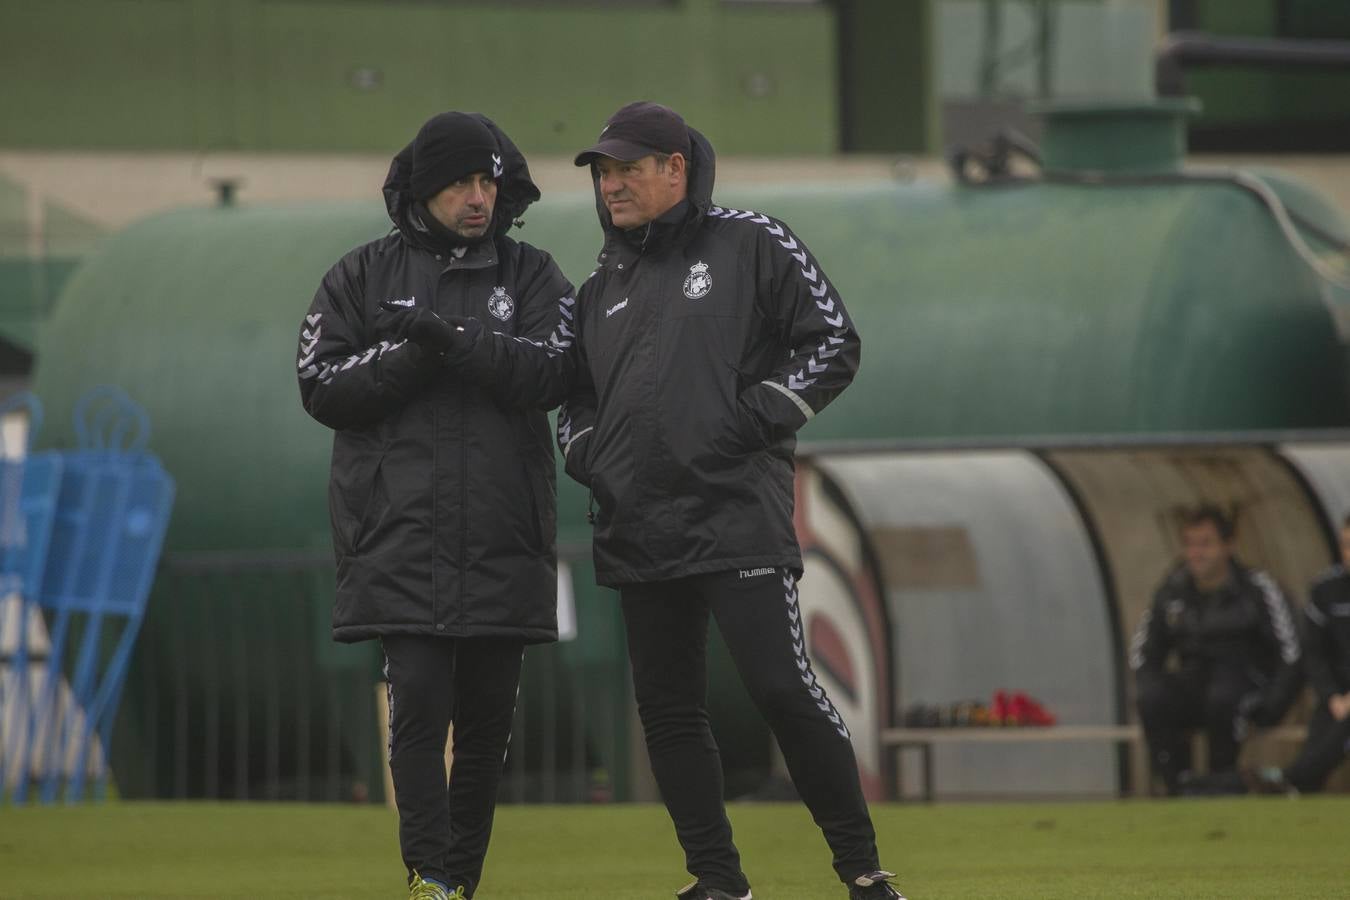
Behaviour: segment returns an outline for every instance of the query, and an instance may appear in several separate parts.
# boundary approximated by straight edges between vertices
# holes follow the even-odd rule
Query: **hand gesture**
[[[380,307],[389,315],[384,320],[391,334],[398,339],[407,339],[427,349],[448,357],[455,357],[472,349],[482,331],[482,325],[476,319],[461,317],[443,318],[427,307],[404,307],[389,301],[382,301]]]

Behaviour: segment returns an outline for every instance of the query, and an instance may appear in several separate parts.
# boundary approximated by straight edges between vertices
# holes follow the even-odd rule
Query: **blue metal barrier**
[[[31,453],[32,439],[42,423],[42,408],[36,397],[25,392],[9,399],[0,409],[0,419],[22,409],[28,417],[25,447],[13,456],[6,452],[0,462],[0,602],[6,605],[0,612],[0,647],[8,652],[8,665],[0,689],[0,798],[12,780],[26,782],[29,745],[42,725],[35,717],[34,691],[41,689],[42,679],[32,679],[33,666],[47,663],[45,655],[35,659],[29,643],[31,633],[44,623],[35,599],[41,591],[63,462],[57,453]],[[6,637],[6,625],[13,631]]]
[[[74,411],[78,449],[30,456],[23,477],[22,505],[30,539],[14,561],[24,572],[22,627],[15,659],[24,656],[24,692],[15,694],[24,716],[4,754],[18,773],[12,799],[25,802],[31,781],[30,768],[37,765],[42,803],[81,800],[92,768],[95,797],[106,791],[108,746],[131,652],[140,627],[172,506],[174,482],[145,447],[150,427],[143,411],[119,389],[103,386],[82,397]],[[27,682],[27,615],[34,602],[42,611],[51,636],[45,671],[36,688]],[[63,690],[65,672],[70,672],[68,693]]]

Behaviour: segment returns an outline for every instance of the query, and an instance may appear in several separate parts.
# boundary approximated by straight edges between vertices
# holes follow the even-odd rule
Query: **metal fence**
[[[132,665],[110,755],[119,794],[129,797],[362,802],[384,800],[386,763],[380,725],[380,656],[377,641],[345,646],[330,641],[329,624],[334,585],[330,553],[171,554],[164,558]],[[584,586],[588,579],[579,575],[576,609],[581,639],[528,648],[502,795],[506,802],[582,802],[625,798],[628,772],[628,680],[617,630],[617,603]],[[588,566],[574,550],[571,559],[584,571]]]

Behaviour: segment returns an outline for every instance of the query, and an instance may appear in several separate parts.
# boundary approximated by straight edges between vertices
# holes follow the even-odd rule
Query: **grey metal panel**
[[[1350,444],[1287,444],[1276,449],[1282,456],[1293,464],[1310,486],[1321,503],[1323,511],[1332,527],[1338,527],[1350,510]]]
[[[910,703],[988,699],[996,688],[1024,690],[1045,703],[1065,724],[1114,723],[1117,714],[1114,656],[1105,590],[1089,538],[1069,496],[1048,469],[1030,453],[1015,451],[825,457],[816,460],[843,488],[862,519],[880,558],[895,646],[897,715]],[[1118,790],[1116,755],[1108,745],[1039,745],[935,747],[937,795],[1110,794]],[[918,787],[905,776],[905,791]]]

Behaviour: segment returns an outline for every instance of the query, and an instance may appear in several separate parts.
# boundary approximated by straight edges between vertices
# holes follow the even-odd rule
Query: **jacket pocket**
[[[330,518],[336,550],[342,556],[357,556],[364,551],[363,541],[370,532],[372,521],[378,512],[379,498],[385,497],[387,506],[387,492],[383,489],[381,477],[383,454],[366,466],[356,465],[348,478],[333,478],[330,484]]]
[[[694,458],[703,464],[723,469],[729,465],[738,465],[746,458],[760,454],[765,449],[766,444],[755,416],[742,401],[732,400],[728,409],[710,423],[711,432],[706,450],[697,453]]]

